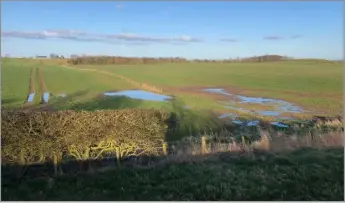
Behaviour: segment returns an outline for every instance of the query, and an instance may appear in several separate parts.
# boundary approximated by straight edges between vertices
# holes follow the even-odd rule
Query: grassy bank
[[[234,156],[229,153],[218,154],[199,161],[190,161],[182,163],[167,164],[160,166],[145,168],[125,168],[96,173],[82,173],[75,175],[66,175],[55,178],[51,177],[24,180],[20,182],[7,177],[2,177],[2,200],[123,200],[221,200],[225,201],[236,200],[339,200],[344,200],[344,187],[343,148],[334,148],[332,149],[303,149],[293,152],[277,154],[236,155]]]

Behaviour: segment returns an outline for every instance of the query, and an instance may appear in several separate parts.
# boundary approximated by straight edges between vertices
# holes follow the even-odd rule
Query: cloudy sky
[[[2,3],[1,53],[16,56],[24,56],[47,55],[54,53],[66,55],[75,54],[86,54],[132,56],[175,57],[215,59],[241,57],[266,54],[277,54],[301,58],[310,57],[314,58],[341,59],[343,55],[343,2],[299,2],[295,1],[275,2],[196,2],[110,2],[85,1],[75,2],[62,1],[56,2],[43,1],[29,2],[13,2],[7,1]]]

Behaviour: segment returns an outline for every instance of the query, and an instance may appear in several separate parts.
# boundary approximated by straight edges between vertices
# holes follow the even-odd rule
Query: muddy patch
[[[155,93],[150,92],[142,90],[124,90],[126,91],[110,92],[106,92],[105,91],[104,96],[118,96],[116,97],[123,96],[128,97],[134,99],[144,100],[151,101],[164,101],[173,99],[173,97]]]
[[[251,97],[240,95],[232,94],[228,92],[221,88],[206,88],[201,91],[217,94],[225,95],[230,97],[228,102],[224,103],[223,102],[223,106],[229,109],[240,111],[245,113],[254,114],[262,116],[266,116],[277,117],[284,113],[300,113],[304,111],[299,107],[286,101],[276,99],[256,97]],[[251,104],[255,105],[258,104],[262,106],[266,106],[267,108],[268,109],[252,110],[239,107],[242,104]],[[230,100],[231,98],[235,98],[236,102]],[[273,108],[275,110],[270,110]]]

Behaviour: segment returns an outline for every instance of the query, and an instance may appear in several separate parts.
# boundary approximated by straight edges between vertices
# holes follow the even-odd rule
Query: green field
[[[177,64],[143,65],[91,66],[77,66],[81,68],[104,70],[126,76],[138,81],[146,82],[163,87],[193,87],[228,87],[238,87],[238,92],[248,96],[267,97],[281,99],[288,101],[294,102],[312,110],[322,110],[331,113],[338,113],[342,111],[342,83],[343,69],[341,64],[321,63],[322,64],[299,61],[297,62],[281,62],[259,63],[218,64],[207,63]],[[183,91],[179,93],[183,94]]]
[[[2,107],[18,107],[24,102],[27,95],[29,69],[33,67],[41,67],[44,81],[49,92],[56,94],[63,93],[74,97],[67,99],[78,103],[82,102],[91,103],[99,99],[99,95],[106,91],[118,91],[138,88],[127,82],[112,75],[104,74],[104,72],[121,75],[140,83],[146,83],[163,89],[164,94],[173,95],[186,105],[194,108],[209,109],[219,112],[226,112],[230,111],[221,106],[210,94],[199,94],[202,88],[221,87],[233,93],[246,96],[263,97],[284,100],[300,106],[307,110],[309,116],[315,114],[337,115],[342,113],[343,108],[342,93],[342,80],[343,70],[340,63],[314,63],[299,61],[259,63],[234,63],[230,64],[210,63],[166,64],[144,65],[80,65],[74,66],[77,70],[69,69],[51,61],[42,63],[34,60],[12,59],[5,59],[2,65],[2,89]],[[170,106],[159,102],[137,101],[131,103],[140,103],[138,107],[155,107]],[[114,99],[105,102],[103,98],[101,103],[110,108]],[[72,107],[65,102],[64,107],[56,107],[67,109]],[[52,105],[58,98],[52,97]],[[257,104],[251,107],[260,108]],[[84,69],[97,70],[92,72]],[[99,104],[97,108],[103,108]]]

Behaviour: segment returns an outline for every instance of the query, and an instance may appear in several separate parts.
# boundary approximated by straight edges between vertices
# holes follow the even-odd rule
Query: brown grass
[[[202,151],[200,142],[192,141],[183,147],[179,147],[176,153],[172,153],[168,155],[165,159],[156,164],[160,165],[169,163],[184,163],[201,162],[205,160],[213,159],[217,159],[217,154],[224,152],[230,152],[242,154],[250,154],[255,151],[259,151],[273,153],[296,150],[308,147],[316,148],[335,147],[344,147],[344,133],[340,131],[332,132],[325,134],[320,133],[316,136],[311,136],[310,134],[302,135],[297,135],[289,136],[282,134],[279,136],[271,134],[267,131],[261,130],[261,138],[251,144],[246,144],[240,143],[233,141],[226,143],[215,142],[207,144],[207,154],[203,154]]]
[[[78,112],[72,111],[44,112],[39,112],[35,111],[26,113],[17,111],[1,111],[2,143],[2,159],[3,163],[40,163],[51,160],[53,156],[72,158],[78,160],[94,159],[101,158],[109,154],[115,154],[121,159],[128,156],[151,155],[161,153],[161,148],[165,138],[166,126],[164,122],[168,116],[165,112],[157,110],[131,109],[123,110],[107,110],[90,112],[82,111]]]

